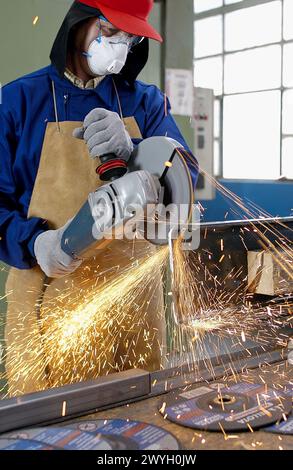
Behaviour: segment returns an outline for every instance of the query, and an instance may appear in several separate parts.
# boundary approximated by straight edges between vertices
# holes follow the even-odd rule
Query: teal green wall
[[[141,80],[151,84],[155,84],[160,88],[162,87],[161,78],[161,62],[162,47],[160,43],[156,41],[150,41],[150,49],[149,60],[146,66],[138,78]],[[153,12],[151,14],[150,20],[152,25],[161,33],[162,9],[161,4],[155,4]]]
[[[50,50],[57,32],[67,11],[72,3],[72,0],[9,0],[0,0],[0,61],[1,65],[0,72],[0,81],[3,85],[22,75],[26,74],[43,67],[49,63],[49,56]],[[160,70],[161,57],[160,52],[161,45],[151,40],[150,55],[151,59],[139,79],[156,84],[160,86],[161,77]],[[154,26],[160,30],[161,18],[161,8],[160,4],[156,4],[154,10],[151,15],[151,21]],[[40,16],[37,24],[33,27],[33,20],[36,16]]]
[[[0,0],[0,59],[1,66],[0,77],[0,81],[4,84],[20,76],[42,67],[49,63],[49,53],[56,33],[61,24],[65,14],[72,2],[71,0]],[[33,26],[33,20],[35,16],[39,16],[39,20],[35,26]]]
[[[173,68],[193,70],[194,46],[193,31],[194,23],[193,0],[185,0],[181,1],[175,0],[167,0],[166,5],[166,41],[165,64],[166,68]],[[174,116],[186,140],[191,148],[192,150],[194,147],[194,130],[191,125],[190,117]]]

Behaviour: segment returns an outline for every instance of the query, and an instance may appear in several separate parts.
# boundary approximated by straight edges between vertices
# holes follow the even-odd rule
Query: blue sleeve
[[[180,131],[171,113],[171,107],[168,99],[156,86],[151,87],[152,91],[149,96],[147,110],[148,117],[145,132],[145,138],[156,136],[165,136],[176,140],[183,146],[187,153],[186,159],[192,178],[194,189],[196,186],[198,175],[198,163],[195,157],[192,153]]]
[[[36,236],[47,229],[44,219],[35,218],[27,219],[27,214],[23,213],[18,202],[18,193],[13,174],[13,164],[18,144],[18,137],[17,135],[20,131],[20,124],[13,116],[13,112],[7,110],[7,105],[5,101],[5,110],[4,105],[0,105],[0,260],[11,266],[21,269],[28,269],[32,267],[36,264],[33,247]]]

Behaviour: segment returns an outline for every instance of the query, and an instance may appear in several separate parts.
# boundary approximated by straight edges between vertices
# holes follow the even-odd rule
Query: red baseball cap
[[[138,36],[142,36],[162,42],[164,41],[161,36],[148,22],[148,18],[154,4],[154,0],[75,0],[78,2],[99,10],[100,10],[107,20],[119,29],[128,33]]]

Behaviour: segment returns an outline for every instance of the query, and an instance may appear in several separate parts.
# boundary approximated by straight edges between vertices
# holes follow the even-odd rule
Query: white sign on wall
[[[179,69],[166,69],[166,94],[170,101],[172,109],[172,114],[184,116],[193,116],[193,92],[194,88],[193,81],[193,73],[191,70]]]

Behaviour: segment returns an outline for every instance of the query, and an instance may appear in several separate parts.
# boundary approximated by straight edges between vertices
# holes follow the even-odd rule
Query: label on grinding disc
[[[61,450],[59,449],[36,441],[25,439],[2,438],[0,436],[0,450]]]
[[[74,423],[70,423],[69,428],[74,426],[79,430],[93,433],[95,435],[103,434],[103,436],[122,437],[128,441],[128,445],[127,450],[180,450],[180,445],[176,438],[170,433],[159,427],[142,422],[118,419],[113,420],[101,420],[81,421]]]
[[[272,426],[265,428],[264,431],[269,432],[280,434],[282,434],[293,435],[293,408],[290,415],[285,420],[286,416],[282,418],[281,422],[278,422]],[[289,384],[283,388],[282,393],[291,398],[291,401],[293,398],[293,385]]]
[[[110,441],[107,437],[97,436],[81,431],[77,429],[49,427],[45,428],[25,429],[23,430],[0,435],[2,439],[15,439],[23,441],[23,445],[25,445],[24,441],[31,441],[38,442],[43,446],[52,446],[56,449],[73,450],[113,450],[113,447]]]
[[[293,415],[291,414],[287,419],[285,422],[283,419],[283,421],[272,426],[265,428],[264,431],[273,433],[282,434],[293,435]]]
[[[169,420],[183,426],[212,431],[247,431],[252,428],[255,429],[275,423],[285,415],[289,414],[291,410],[291,402],[290,398],[271,389],[263,385],[242,382],[230,385],[223,383],[216,383],[202,387],[191,387],[187,390],[179,390],[169,393],[159,407],[160,412]]]

